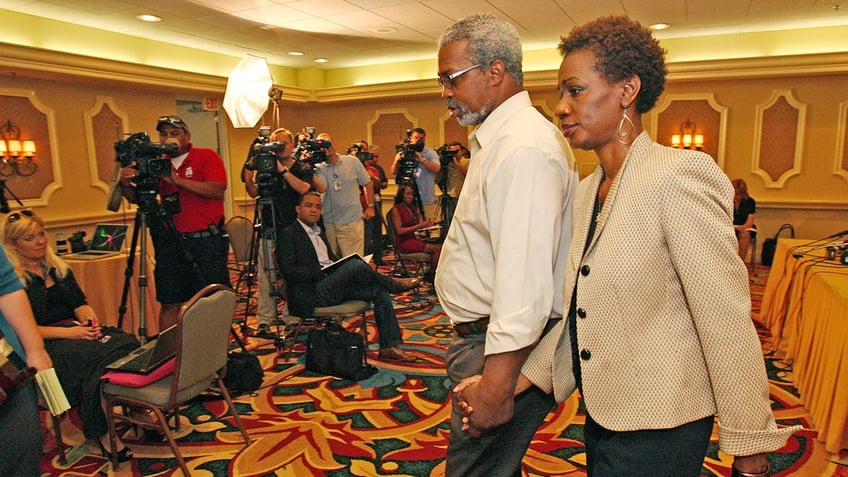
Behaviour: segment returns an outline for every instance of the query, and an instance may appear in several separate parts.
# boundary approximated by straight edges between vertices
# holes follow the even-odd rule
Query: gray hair
[[[491,14],[485,13],[478,13],[463,18],[443,32],[437,43],[439,49],[448,43],[468,39],[469,45],[470,60],[474,63],[487,67],[496,60],[500,60],[505,64],[506,72],[512,76],[519,86],[523,86],[522,57],[522,50],[518,32],[512,24]]]

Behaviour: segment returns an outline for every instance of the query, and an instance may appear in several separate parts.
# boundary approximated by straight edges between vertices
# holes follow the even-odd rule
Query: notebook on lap
[[[97,225],[88,250],[74,253],[62,256],[66,258],[81,260],[89,260],[120,254],[127,234],[128,226],[123,224],[104,224],[102,223]]]
[[[133,373],[138,374],[149,374],[167,361],[175,356],[179,345],[177,327],[174,325],[160,333],[159,337],[155,340],[149,342],[123,357],[113,362],[106,366],[107,370]]]

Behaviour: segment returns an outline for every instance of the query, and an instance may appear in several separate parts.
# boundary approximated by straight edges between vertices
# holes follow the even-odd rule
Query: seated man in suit
[[[310,317],[315,307],[336,305],[347,300],[360,300],[372,302],[379,334],[380,352],[380,359],[409,361],[414,359],[400,348],[402,337],[389,293],[398,293],[412,289],[418,285],[418,279],[400,279],[380,274],[361,260],[347,260],[328,274],[321,269],[335,260],[318,223],[322,212],[322,200],[317,192],[311,191],[302,195],[296,208],[297,220],[282,230],[278,237],[276,257],[279,269],[286,283],[289,312],[295,316]]]

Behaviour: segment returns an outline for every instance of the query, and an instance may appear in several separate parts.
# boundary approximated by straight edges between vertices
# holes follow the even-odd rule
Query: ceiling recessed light
[[[388,26],[385,26],[381,27],[373,28],[371,31],[378,34],[387,34],[394,33],[398,31],[397,28],[392,27]]]
[[[293,50],[295,51],[290,51],[289,50],[288,55],[295,56],[303,56],[304,54],[304,52],[303,51],[299,51]]]
[[[156,15],[150,14],[142,14],[135,17],[138,19],[142,21],[149,22],[158,22],[162,21],[162,18]]]
[[[667,23],[657,23],[652,25],[651,26],[650,24],[649,29],[654,30],[663,30],[667,29],[671,27],[671,24]]]
[[[313,60],[317,63],[325,63],[329,61],[327,58],[319,57],[321,58],[316,58]]]

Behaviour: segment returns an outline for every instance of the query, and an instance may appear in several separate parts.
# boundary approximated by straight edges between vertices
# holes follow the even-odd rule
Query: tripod
[[[285,339],[281,325],[282,321],[279,312],[279,302],[282,297],[282,291],[277,279],[278,273],[273,251],[273,247],[276,242],[276,211],[272,197],[264,190],[268,186],[260,185],[260,193],[256,200],[252,233],[252,237],[249,243],[248,252],[247,274],[245,282],[247,286],[245,302],[249,305],[257,270],[261,257],[262,271],[271,287],[268,294],[273,300],[275,331],[275,347],[281,352]],[[246,305],[242,322],[243,331],[246,327],[249,306]]]
[[[201,282],[205,281],[197,263],[186,249],[182,245],[182,236],[177,230],[169,213],[156,200],[157,191],[155,185],[144,182],[150,180],[144,178],[136,188],[136,193],[138,204],[127,262],[121,300],[119,307],[118,327],[122,328],[131,279],[133,274],[136,249],[141,236],[138,288],[139,304],[139,323],[138,334],[140,343],[144,345],[147,340],[146,315],[146,291],[148,282],[147,271],[147,244],[148,220],[152,216],[158,219],[166,232],[171,236],[167,238],[180,248]],[[244,344],[232,328],[231,332],[236,342],[244,348]]]

